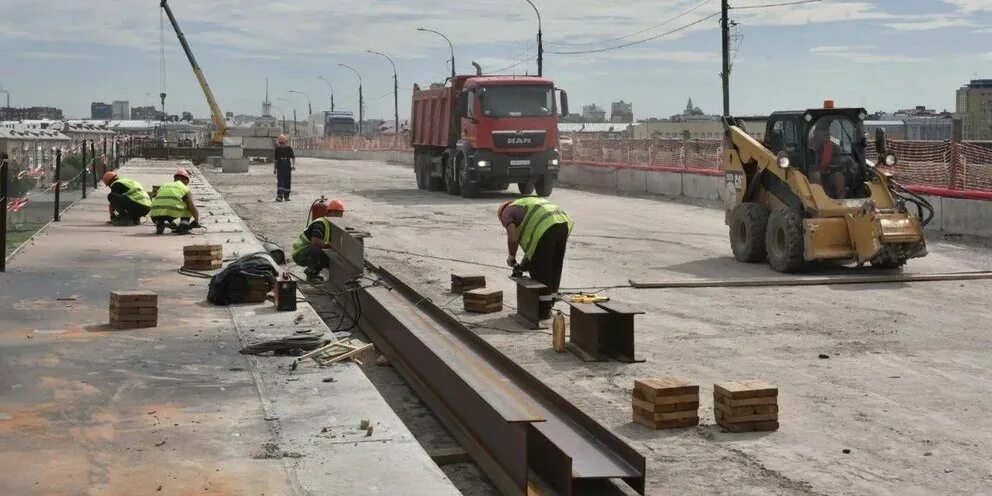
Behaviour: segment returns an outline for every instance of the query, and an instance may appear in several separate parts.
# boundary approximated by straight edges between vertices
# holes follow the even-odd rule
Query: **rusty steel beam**
[[[361,327],[496,486],[505,495],[527,495],[529,479],[536,476],[562,494],[599,494],[605,479],[621,479],[643,495],[645,480],[645,458],[638,452],[465,326],[461,322],[382,267],[373,265],[359,256],[363,244],[339,225],[332,226],[331,273],[331,286],[336,292],[355,287],[346,280],[358,273],[360,263],[364,268],[363,287],[356,290],[360,309],[349,303],[350,298],[338,298],[360,321]],[[379,281],[373,286],[368,279]]]

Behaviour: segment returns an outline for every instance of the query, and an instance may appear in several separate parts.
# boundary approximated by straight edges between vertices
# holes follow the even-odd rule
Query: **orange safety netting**
[[[992,192],[992,143],[980,142],[959,142],[889,140],[888,149],[897,156],[897,165],[891,169],[902,184],[953,190]],[[642,139],[574,138],[571,143],[563,143],[561,147],[562,158],[565,163],[590,163],[620,167],[674,168],[718,170],[723,159],[723,141],[718,139],[688,139],[656,138]],[[375,137],[341,136],[322,138],[302,138],[294,140],[294,147],[313,149],[368,151],[397,150],[411,150],[408,133]],[[868,145],[868,159],[875,161],[879,160],[871,140]]]

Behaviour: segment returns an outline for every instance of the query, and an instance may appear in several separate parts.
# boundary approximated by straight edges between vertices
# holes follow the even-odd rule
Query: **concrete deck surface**
[[[75,205],[12,258],[0,284],[0,495],[193,495],[459,494],[353,362],[320,369],[306,363],[292,373],[288,357],[247,357],[237,352],[243,343],[284,336],[301,329],[328,330],[309,304],[301,303],[297,312],[275,313],[271,303],[216,308],[205,302],[208,281],[179,275],[183,244],[223,243],[225,257],[259,250],[259,242],[208,184],[195,173],[193,189],[209,232],[198,236],[154,235],[152,226],[120,227],[107,226],[106,188]],[[149,329],[115,330],[107,327],[109,291],[117,289],[146,289],[159,294],[159,327]],[[149,187],[169,180],[178,163],[134,161],[120,172]],[[375,427],[372,437],[358,428],[362,419],[371,419]]]
[[[642,364],[586,363],[551,350],[551,336],[519,328],[506,312],[481,317],[464,315],[447,289],[450,272],[480,272],[512,302],[514,288],[504,267],[505,236],[496,219],[496,207],[515,196],[509,192],[488,194],[473,200],[416,190],[411,168],[373,162],[300,159],[293,181],[295,202],[274,204],[275,183],[270,166],[253,167],[249,175],[208,174],[212,182],[253,229],[285,244],[297,236],[311,201],[322,194],[344,200],[350,221],[372,232],[366,253],[440,304],[448,303],[463,319],[479,324],[478,333],[648,456],[648,494],[992,494],[992,427],[988,308],[992,294],[988,281],[778,288],[607,291],[615,300],[648,312],[637,318],[636,350],[648,360]],[[699,277],[775,277],[767,266],[736,263],[732,258],[722,211],[655,198],[614,196],[558,188],[552,197],[577,223],[569,244],[563,286],[594,288],[626,283],[629,278],[658,280]],[[654,432],[631,422],[630,393],[635,378],[670,375],[697,381],[701,386],[700,427]],[[760,378],[779,386],[780,431],[770,433],[730,434],[714,425],[710,392],[715,381]],[[939,272],[988,269],[991,258],[989,250],[932,239],[928,258],[910,261],[906,272]]]

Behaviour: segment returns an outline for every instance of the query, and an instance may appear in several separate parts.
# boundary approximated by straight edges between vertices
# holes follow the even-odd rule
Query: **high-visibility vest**
[[[141,184],[134,180],[122,177],[118,177],[114,182],[119,183],[129,188],[125,196],[126,196],[137,204],[147,207],[151,207],[151,199],[148,194],[143,188]]]
[[[295,258],[301,254],[311,245],[311,239],[306,235],[310,230],[310,226],[318,222],[322,222],[324,225],[324,231],[323,240],[329,244],[331,237],[331,223],[326,217],[322,217],[310,224],[304,232],[302,232],[293,246],[292,256]]]
[[[534,197],[527,197],[516,200],[510,204],[514,206],[525,207],[527,212],[522,222],[518,227],[519,245],[523,248],[527,259],[532,259],[541,238],[548,229],[557,224],[567,224],[569,233],[573,229],[574,223],[561,208],[542,198]]]
[[[179,180],[160,186],[155,198],[151,203],[151,209],[149,213],[149,217],[158,217],[181,218],[190,217],[191,214],[184,199],[189,193],[189,188]]]

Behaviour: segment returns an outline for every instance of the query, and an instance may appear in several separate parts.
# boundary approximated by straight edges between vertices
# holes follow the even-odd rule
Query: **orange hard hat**
[[[107,171],[103,176],[102,181],[106,186],[110,186],[113,182],[117,180],[118,176],[115,171]]]
[[[506,201],[500,206],[498,210],[497,215],[499,219],[502,219],[502,216],[505,209],[507,207],[513,202],[511,201]]]
[[[279,144],[285,144],[288,142],[288,138],[285,134],[281,134],[278,138],[277,140]]]
[[[174,179],[177,179],[181,178],[185,179],[187,183],[190,181],[190,175],[188,171],[184,168],[181,168],[177,170],[177,171],[174,175]]]
[[[334,199],[329,202],[328,211],[333,212],[337,211],[338,212],[345,212],[345,208],[344,203],[339,200]]]

